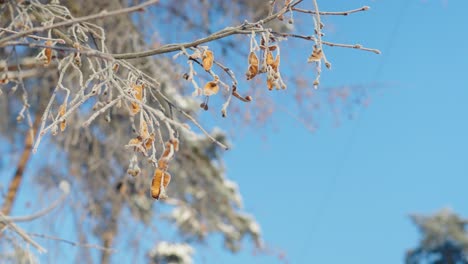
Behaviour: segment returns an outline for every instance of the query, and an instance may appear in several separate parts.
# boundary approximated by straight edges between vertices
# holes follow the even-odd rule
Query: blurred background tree
[[[406,257],[406,264],[430,263],[437,264],[459,264],[468,263],[467,252],[468,254],[468,235],[466,230],[467,220],[460,217],[449,209],[443,209],[438,212],[428,216],[417,214],[411,216],[412,221],[420,231],[422,238],[420,244],[415,248],[408,251]]]

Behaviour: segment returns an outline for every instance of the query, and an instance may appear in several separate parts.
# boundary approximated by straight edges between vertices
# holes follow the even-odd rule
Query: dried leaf
[[[273,52],[268,51],[266,57],[266,61],[267,65],[272,65],[274,63],[274,59],[272,53]]]
[[[133,87],[132,87],[135,92],[135,94],[134,95],[137,100],[142,101],[143,97],[143,92],[144,86],[143,84],[139,85],[135,85],[137,84],[133,85]]]
[[[208,71],[212,68],[214,60],[214,56],[212,51],[208,50],[205,50],[202,55],[202,62],[203,68],[207,71]]]
[[[179,149],[179,140],[176,138],[171,138],[169,141],[172,145],[174,149],[174,151],[178,151]]]
[[[317,48],[318,47],[314,47],[312,54],[309,56],[308,61],[309,62],[319,62],[323,57],[323,52],[322,50]]]
[[[270,91],[273,89],[274,84],[274,80],[271,78],[267,78],[267,86]]]
[[[167,170],[168,168],[168,160],[165,158],[160,158],[158,161],[158,168],[162,170]]]
[[[131,102],[131,114],[133,115],[137,114],[140,110],[140,106],[136,103],[135,102]]]
[[[271,64],[272,69],[276,72],[278,72],[278,70],[280,62],[280,57],[279,53],[276,57],[275,61]]]
[[[205,86],[203,90],[205,96],[209,96],[217,94],[219,90],[219,87],[217,83],[218,82],[210,81]]]
[[[143,140],[145,140],[149,137],[148,126],[146,121],[144,120],[142,120],[140,124],[140,135]]]
[[[155,134],[153,133],[151,133],[147,139],[145,141],[144,145],[146,150],[148,150],[152,148],[152,144],[153,144],[155,138]]]
[[[59,115],[60,117],[64,116],[64,115],[66,112],[66,106],[67,105],[63,104],[59,107]]]
[[[0,79],[0,85],[5,85],[9,83],[9,81],[8,76],[3,77],[5,78]]]
[[[66,111],[66,105],[64,104],[62,104],[59,109],[59,116],[61,117],[65,115]],[[65,119],[60,122],[60,129],[62,133],[66,128],[66,126],[67,124]]]
[[[143,84],[139,85],[134,84],[132,87],[132,88],[134,92],[134,96],[138,101],[142,101],[143,97],[143,91],[144,87]],[[132,115],[133,115],[137,114],[140,110],[140,106],[139,104],[135,102],[131,102],[131,108],[130,110]]]
[[[248,59],[248,61],[249,65],[253,65],[258,67],[259,63],[259,62],[258,58],[254,52],[250,52]]]
[[[134,138],[129,141],[128,145],[134,146],[135,145],[139,145],[142,141],[141,137],[136,137],[138,138]]]
[[[169,184],[171,178],[170,174],[158,168],[155,172],[153,179],[152,178],[151,194],[154,199],[163,199],[167,198],[167,195],[165,194],[165,190]]]
[[[165,158],[167,160],[171,159],[174,154],[174,145],[171,143],[166,141],[164,151],[162,155],[161,154],[161,158]]]
[[[46,60],[44,65],[47,66],[51,63],[52,57],[52,49],[50,48],[45,48],[44,53]],[[52,41],[49,40],[45,42],[45,46],[51,46],[53,45]]]
[[[258,73],[258,66],[254,65],[249,65],[249,66],[248,70],[246,74],[247,80],[249,80],[255,77]]]
[[[64,120],[60,122],[60,129],[62,133],[66,128],[67,123],[66,120]]]

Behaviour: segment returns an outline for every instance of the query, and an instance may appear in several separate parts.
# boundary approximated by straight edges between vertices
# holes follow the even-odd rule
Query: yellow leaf
[[[267,65],[272,65],[274,62],[273,56],[271,51],[267,51],[266,60]]]
[[[258,58],[254,52],[250,52],[248,59],[249,66],[250,65],[258,66],[257,67],[258,69],[259,62]]]
[[[205,50],[202,55],[202,62],[203,68],[207,71],[208,71],[212,68],[214,60],[214,56],[212,51],[208,50]]]
[[[66,120],[62,120],[64,121],[60,122],[60,129],[62,133],[66,128],[66,124],[67,126]]]
[[[162,198],[162,199],[167,198],[167,195],[165,194],[165,190],[169,184],[171,178],[170,174],[158,168],[155,172],[152,181],[151,190],[151,194],[153,198],[157,199]]]
[[[211,81],[206,84],[203,91],[205,96],[209,96],[217,94],[219,90],[219,87],[217,83],[213,81]]]
[[[59,107],[59,115],[60,117],[64,116],[64,115],[66,112],[66,106],[67,105],[63,104]]]
[[[143,97],[143,93],[144,87],[142,84],[140,85],[133,84],[132,88],[134,91],[134,96],[138,101],[142,101]],[[132,115],[133,115],[137,114],[140,110],[140,106],[139,104],[135,102],[131,102],[131,108],[130,110]]]
[[[129,141],[128,145],[137,145],[141,143],[141,137],[136,137],[138,138],[134,138]]]

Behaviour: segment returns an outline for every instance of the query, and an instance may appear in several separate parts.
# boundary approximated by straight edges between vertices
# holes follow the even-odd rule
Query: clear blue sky
[[[468,127],[467,123],[468,105],[467,72],[468,66],[467,1],[417,0],[362,1],[319,1],[322,10],[331,11],[351,9],[365,5],[372,6],[370,11],[343,17],[326,18],[325,23],[333,26],[333,32],[327,33],[326,39],[333,42],[358,43],[382,49],[383,54],[379,56],[358,51],[333,48],[326,49],[327,55],[333,64],[333,70],[323,72],[322,88],[339,85],[380,83],[382,87],[370,93],[372,101],[369,107],[357,109],[355,120],[343,119],[338,127],[334,126],[331,116],[324,115],[320,118],[318,131],[312,134],[286,115],[278,113],[275,119],[279,131],[270,130],[246,134],[235,140],[233,149],[226,154],[227,175],[239,183],[247,210],[255,215],[261,225],[266,243],[272,248],[284,250],[290,263],[401,263],[406,250],[417,245],[419,238],[418,231],[408,218],[408,214],[414,212],[429,214],[447,206],[464,216],[468,216],[466,204],[466,187],[468,183]],[[219,246],[200,247],[197,255],[207,263],[280,263],[275,257],[262,255],[253,256],[248,246],[238,255],[223,253]],[[266,133],[268,140],[261,139]]]

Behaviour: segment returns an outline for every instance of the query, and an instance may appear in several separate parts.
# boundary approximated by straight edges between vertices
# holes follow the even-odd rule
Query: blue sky
[[[408,218],[409,213],[429,214],[445,207],[451,208],[463,216],[467,216],[466,193],[468,170],[468,126],[466,121],[468,92],[465,78],[468,67],[468,34],[466,13],[468,1],[421,0],[363,1],[319,1],[321,9],[330,11],[351,9],[365,5],[372,6],[370,11],[343,17],[327,17],[324,22],[334,29],[330,34],[325,27],[326,40],[334,42],[357,43],[381,49],[383,54],[379,56],[359,51],[334,48],[326,48],[327,56],[333,63],[333,70],[323,72],[321,89],[339,85],[380,83],[382,87],[374,91],[370,90],[371,105],[357,109],[353,120],[343,118],[338,127],[333,124],[331,117],[324,114],[319,121],[320,128],[314,133],[310,133],[294,120],[282,113],[274,114],[278,129],[247,133],[234,141],[234,148],[225,155],[228,176],[239,183],[247,210],[256,216],[261,225],[266,243],[274,250],[283,250],[291,263],[401,263],[406,250],[417,245],[419,238],[418,231]],[[197,253],[204,263],[281,263],[276,257],[267,255],[252,255],[249,245],[238,256],[223,252],[218,246],[201,247]]]

